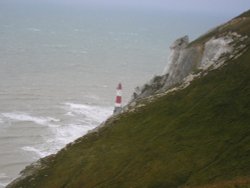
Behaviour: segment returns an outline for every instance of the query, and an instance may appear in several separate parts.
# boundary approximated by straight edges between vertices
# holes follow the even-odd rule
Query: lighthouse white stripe
[[[116,93],[117,96],[122,96],[122,91],[121,90],[117,90]]]
[[[122,107],[122,104],[120,103],[115,103],[115,107]]]

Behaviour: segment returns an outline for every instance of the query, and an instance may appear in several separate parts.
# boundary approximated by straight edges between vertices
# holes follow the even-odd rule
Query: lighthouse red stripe
[[[116,103],[121,103],[122,99],[121,96],[117,96],[116,99]]]

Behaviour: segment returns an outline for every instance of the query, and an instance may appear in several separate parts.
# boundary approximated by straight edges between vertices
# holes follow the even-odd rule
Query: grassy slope
[[[200,43],[204,43],[212,37],[214,36],[216,37],[220,37],[220,35],[226,32],[236,32],[244,36],[244,35],[248,35],[249,37],[250,27],[250,20],[249,22],[250,16],[250,10],[246,12],[226,23],[222,25],[217,27],[211,31],[202,36],[190,43],[190,46],[195,45],[199,45]]]
[[[198,186],[208,184],[212,187],[216,184],[226,186],[228,182],[234,182],[238,185],[249,185],[250,175],[250,49],[236,60],[228,62],[228,65],[213,71],[204,77],[196,80],[187,88],[160,98],[134,113],[124,113],[117,120],[107,122],[106,126],[97,133],[93,133],[81,138],[74,144],[59,152],[55,157],[51,157],[47,160],[48,166],[32,176],[21,181],[13,187],[31,188],[92,187],[105,187],[109,188],[126,187],[161,187]],[[243,179],[239,184],[237,179]]]

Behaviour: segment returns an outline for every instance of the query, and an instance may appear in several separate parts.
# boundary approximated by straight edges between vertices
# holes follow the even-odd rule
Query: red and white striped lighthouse
[[[122,85],[123,84],[119,83],[116,89],[116,96],[115,103],[114,114],[116,114],[120,112],[121,112],[122,108]]]

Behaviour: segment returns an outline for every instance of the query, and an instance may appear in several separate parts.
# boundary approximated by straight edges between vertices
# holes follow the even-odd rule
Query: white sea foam
[[[4,179],[9,177],[4,173],[0,173],[0,179]]]
[[[95,128],[102,122],[108,118],[112,113],[112,107],[104,107],[91,105],[81,104],[69,103],[65,103],[63,108],[67,111],[67,115],[71,116],[75,116],[74,117],[69,124],[63,125],[56,129],[51,130],[54,131],[55,138],[51,140],[49,140],[50,144],[53,145],[56,150],[58,150],[58,145],[60,149],[61,148],[65,146],[67,144],[84,135],[90,130]]]
[[[71,124],[67,125],[60,127],[60,129],[53,130],[55,131],[55,140],[57,143],[58,144],[62,145],[62,146],[67,144],[67,143],[71,142],[80,137],[84,135],[90,130],[99,125],[97,124],[88,125],[80,124]]]
[[[90,130],[96,128],[98,125],[112,114],[112,107],[98,106],[96,105],[78,104],[67,102],[69,103],[64,103],[61,107],[64,111],[58,117],[38,116],[34,114],[25,112],[8,112],[0,114],[0,121],[7,122],[11,122],[12,126],[19,122],[31,122],[35,124],[42,125],[45,127],[38,135],[36,132],[37,137],[30,137],[24,138],[25,142],[20,143],[20,148],[24,151],[23,155],[27,155],[29,157],[34,161],[38,159],[55,153],[61,149],[67,144],[84,135]],[[10,181],[10,177],[6,177],[5,174],[0,174],[0,188],[4,188],[9,181]],[[27,140],[30,139],[30,142]]]
[[[49,117],[38,117],[30,115],[26,113],[18,112],[13,112],[11,113],[2,113],[2,116],[9,119],[9,120],[16,121],[32,122],[40,125],[55,126],[57,126],[50,123],[54,122],[59,122],[60,120],[55,118]]]
[[[56,129],[50,130],[54,132],[53,137],[46,140],[46,143],[38,145],[34,147],[28,147],[22,148],[27,151],[35,152],[38,157],[44,157],[50,154],[56,153],[56,152],[62,148],[67,144],[84,135],[90,130],[96,127],[96,125],[88,126],[84,125],[71,124],[63,126],[62,126],[58,129]]]
[[[58,127],[49,127],[52,134],[48,137],[44,137],[45,143],[36,145],[22,147],[22,149],[29,152],[33,152],[38,158],[47,156],[47,155],[55,153],[62,148],[67,144],[84,135],[90,130],[95,128],[103,121],[112,114],[112,107],[107,107],[95,106],[82,104],[68,103],[63,104],[63,109],[66,110],[65,117],[66,115],[66,122],[60,122],[63,124]]]
[[[35,154],[39,157],[44,157],[50,154],[50,153],[45,151],[40,148],[39,149],[31,146],[25,146],[21,148],[25,151],[36,153]]]
[[[0,188],[4,188],[8,183],[4,183],[0,182]]]
[[[7,181],[9,181],[9,177],[4,173],[0,173],[0,181],[1,179],[0,184],[0,188],[4,188],[8,183]]]
[[[76,116],[71,112],[67,112],[66,115],[69,116]]]
[[[103,121],[109,116],[112,114],[112,107],[105,107],[97,106],[93,106],[82,104],[69,103],[65,103],[66,107],[66,109],[70,110],[69,112],[73,115],[81,115],[85,116],[86,119],[84,120],[89,120],[92,122],[97,122],[101,123]]]

